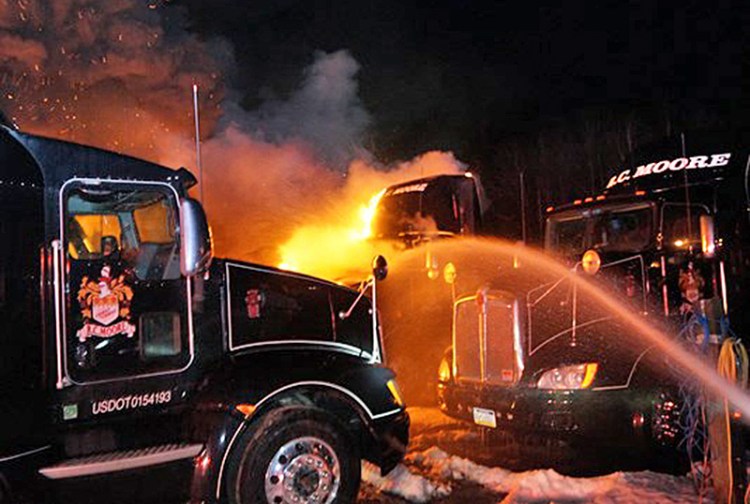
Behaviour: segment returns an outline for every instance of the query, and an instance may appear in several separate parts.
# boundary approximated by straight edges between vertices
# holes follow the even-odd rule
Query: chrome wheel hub
[[[301,437],[290,441],[279,448],[269,463],[265,476],[265,493],[268,504],[324,504],[332,502],[335,498],[340,485],[340,468],[338,459],[332,448],[324,441],[315,437]]]

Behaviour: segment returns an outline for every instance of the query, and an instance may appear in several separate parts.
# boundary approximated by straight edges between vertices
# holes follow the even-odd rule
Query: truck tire
[[[230,454],[227,477],[228,501],[232,504],[294,504],[305,503],[346,504],[355,502],[359,490],[361,463],[358,444],[352,441],[345,428],[334,418],[322,410],[308,407],[284,407],[266,414],[257,425],[245,430]]]

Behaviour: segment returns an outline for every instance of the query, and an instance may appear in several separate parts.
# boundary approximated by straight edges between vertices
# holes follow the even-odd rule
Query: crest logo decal
[[[81,311],[84,321],[83,327],[77,331],[76,335],[81,342],[93,336],[103,338],[109,338],[121,334],[132,337],[136,330],[135,325],[130,322],[130,306],[133,295],[132,288],[126,284],[124,273],[113,279],[110,265],[103,265],[98,280],[83,276],[77,298],[81,307]]]

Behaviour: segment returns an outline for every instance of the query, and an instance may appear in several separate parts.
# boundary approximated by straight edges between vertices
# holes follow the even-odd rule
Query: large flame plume
[[[449,153],[429,152],[408,163],[403,163],[387,171],[378,170],[360,160],[352,163],[346,183],[331,206],[321,212],[312,214],[305,224],[297,228],[292,237],[281,246],[282,262],[280,266],[333,279],[351,279],[366,272],[373,256],[383,252],[387,257],[393,253],[393,249],[383,251],[382,246],[370,240],[370,226],[375,214],[380,196],[387,186],[417,178],[436,175],[460,173],[466,168]]]

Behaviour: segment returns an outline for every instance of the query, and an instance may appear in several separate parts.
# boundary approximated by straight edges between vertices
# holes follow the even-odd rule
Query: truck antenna
[[[683,170],[684,186],[685,192],[687,227],[687,239],[689,251],[692,251],[692,224],[691,219],[690,196],[687,170]],[[686,144],[684,131],[680,133],[681,141],[681,154],[684,159],[686,156]]]
[[[521,224],[522,240],[525,245],[527,240],[526,231],[526,206],[525,185],[525,181],[524,172],[522,169],[519,173],[520,196],[521,216]]]
[[[205,204],[203,189],[203,173],[201,157],[200,126],[198,99],[198,86],[195,82],[192,89],[193,91],[193,103],[195,126],[196,156],[196,161],[198,170],[199,188],[199,195],[201,203]]]

